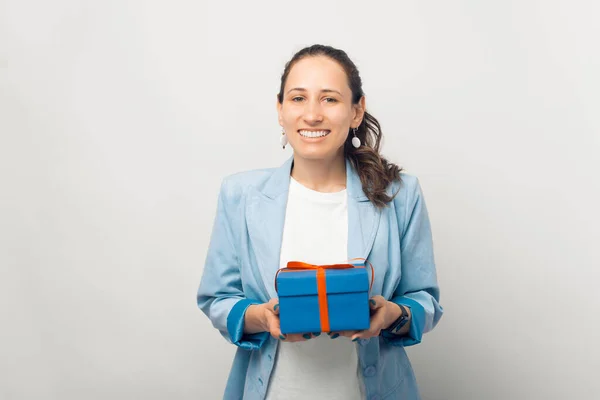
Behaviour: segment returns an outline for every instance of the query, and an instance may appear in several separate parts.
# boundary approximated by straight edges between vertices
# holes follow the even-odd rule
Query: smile
[[[311,131],[309,130],[298,130],[299,134],[304,137],[311,138],[317,138],[326,136],[331,132],[328,130]]]

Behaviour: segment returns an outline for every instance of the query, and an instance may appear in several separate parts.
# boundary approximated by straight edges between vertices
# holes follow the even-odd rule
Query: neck
[[[331,159],[320,159],[316,160],[301,158],[294,154],[294,161],[291,173],[293,178],[304,186],[316,191],[323,192],[336,192],[346,188],[346,167],[344,154],[342,152]]]

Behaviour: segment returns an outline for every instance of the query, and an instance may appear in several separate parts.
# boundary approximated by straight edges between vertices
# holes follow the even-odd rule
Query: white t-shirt
[[[334,340],[325,333],[306,341],[292,343],[280,341],[273,372],[269,382],[266,399],[271,400],[325,399],[330,400],[357,400],[364,398],[361,377],[358,371],[357,345],[348,338],[340,336]],[[347,263],[348,223],[347,195],[346,190],[333,193],[318,192],[305,187],[291,177],[283,233],[280,262],[280,268],[284,268],[288,261],[302,261],[315,264]]]

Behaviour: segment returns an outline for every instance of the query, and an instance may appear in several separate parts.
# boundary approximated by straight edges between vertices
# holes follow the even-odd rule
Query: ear
[[[359,126],[363,119],[366,108],[366,101],[365,96],[362,96],[359,101],[358,103],[353,105],[354,110],[354,114],[355,113],[353,118],[352,125],[357,127]]]
[[[276,106],[278,115],[278,119],[280,126],[283,126],[282,109],[282,105],[279,101],[278,99],[278,95],[276,95]]]

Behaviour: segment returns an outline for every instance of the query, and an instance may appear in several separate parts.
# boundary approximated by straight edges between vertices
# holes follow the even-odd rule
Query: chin
[[[336,149],[326,148],[316,148],[313,146],[300,146],[300,148],[294,148],[294,156],[309,160],[321,160],[333,158],[340,152]]]

